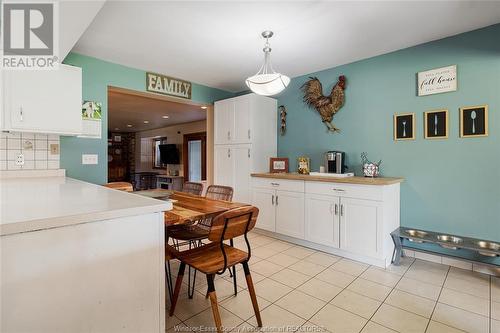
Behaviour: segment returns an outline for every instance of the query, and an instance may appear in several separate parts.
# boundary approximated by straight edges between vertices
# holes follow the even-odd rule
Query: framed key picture
[[[444,139],[448,138],[448,129],[449,125],[448,118],[448,110],[444,109],[442,110],[435,110],[424,112],[424,137],[427,139]]]
[[[460,137],[483,137],[488,136],[488,105],[483,105],[479,106],[475,106],[465,107],[460,108]]]
[[[398,141],[403,140],[415,140],[415,113],[404,113],[402,114],[394,114],[394,140]]]

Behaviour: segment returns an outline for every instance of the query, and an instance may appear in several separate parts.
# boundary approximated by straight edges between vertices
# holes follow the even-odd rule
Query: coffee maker
[[[325,168],[327,173],[329,173],[344,174],[346,171],[347,167],[348,166],[344,165],[345,161],[345,152],[337,151],[329,151],[325,153]]]

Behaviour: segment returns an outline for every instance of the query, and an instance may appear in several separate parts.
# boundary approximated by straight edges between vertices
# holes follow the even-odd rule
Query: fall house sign
[[[191,99],[191,94],[192,86],[191,82],[186,81],[164,75],[148,72],[146,74],[146,90],[152,92],[157,93],[189,99]]]

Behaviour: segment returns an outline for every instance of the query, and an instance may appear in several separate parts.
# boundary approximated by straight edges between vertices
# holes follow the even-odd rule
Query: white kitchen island
[[[53,177],[0,178],[0,332],[164,332],[165,322],[164,262],[164,235],[163,212],[172,208],[171,203],[122,192],[64,177]]]

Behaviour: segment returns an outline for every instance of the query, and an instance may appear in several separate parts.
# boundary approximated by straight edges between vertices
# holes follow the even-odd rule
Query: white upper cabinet
[[[232,143],[232,139],[234,135],[234,102],[230,99],[215,102],[214,123],[214,138],[215,144],[228,144]]]
[[[234,135],[232,138],[232,142],[238,144],[251,143],[251,126],[252,122],[251,111],[251,99],[247,96],[240,96],[234,100]]]
[[[61,64],[58,70],[8,71],[3,71],[3,103],[1,113],[1,130],[46,133],[53,133],[65,135],[78,135],[82,133],[82,118],[81,114],[82,100],[82,75],[81,68]]]

